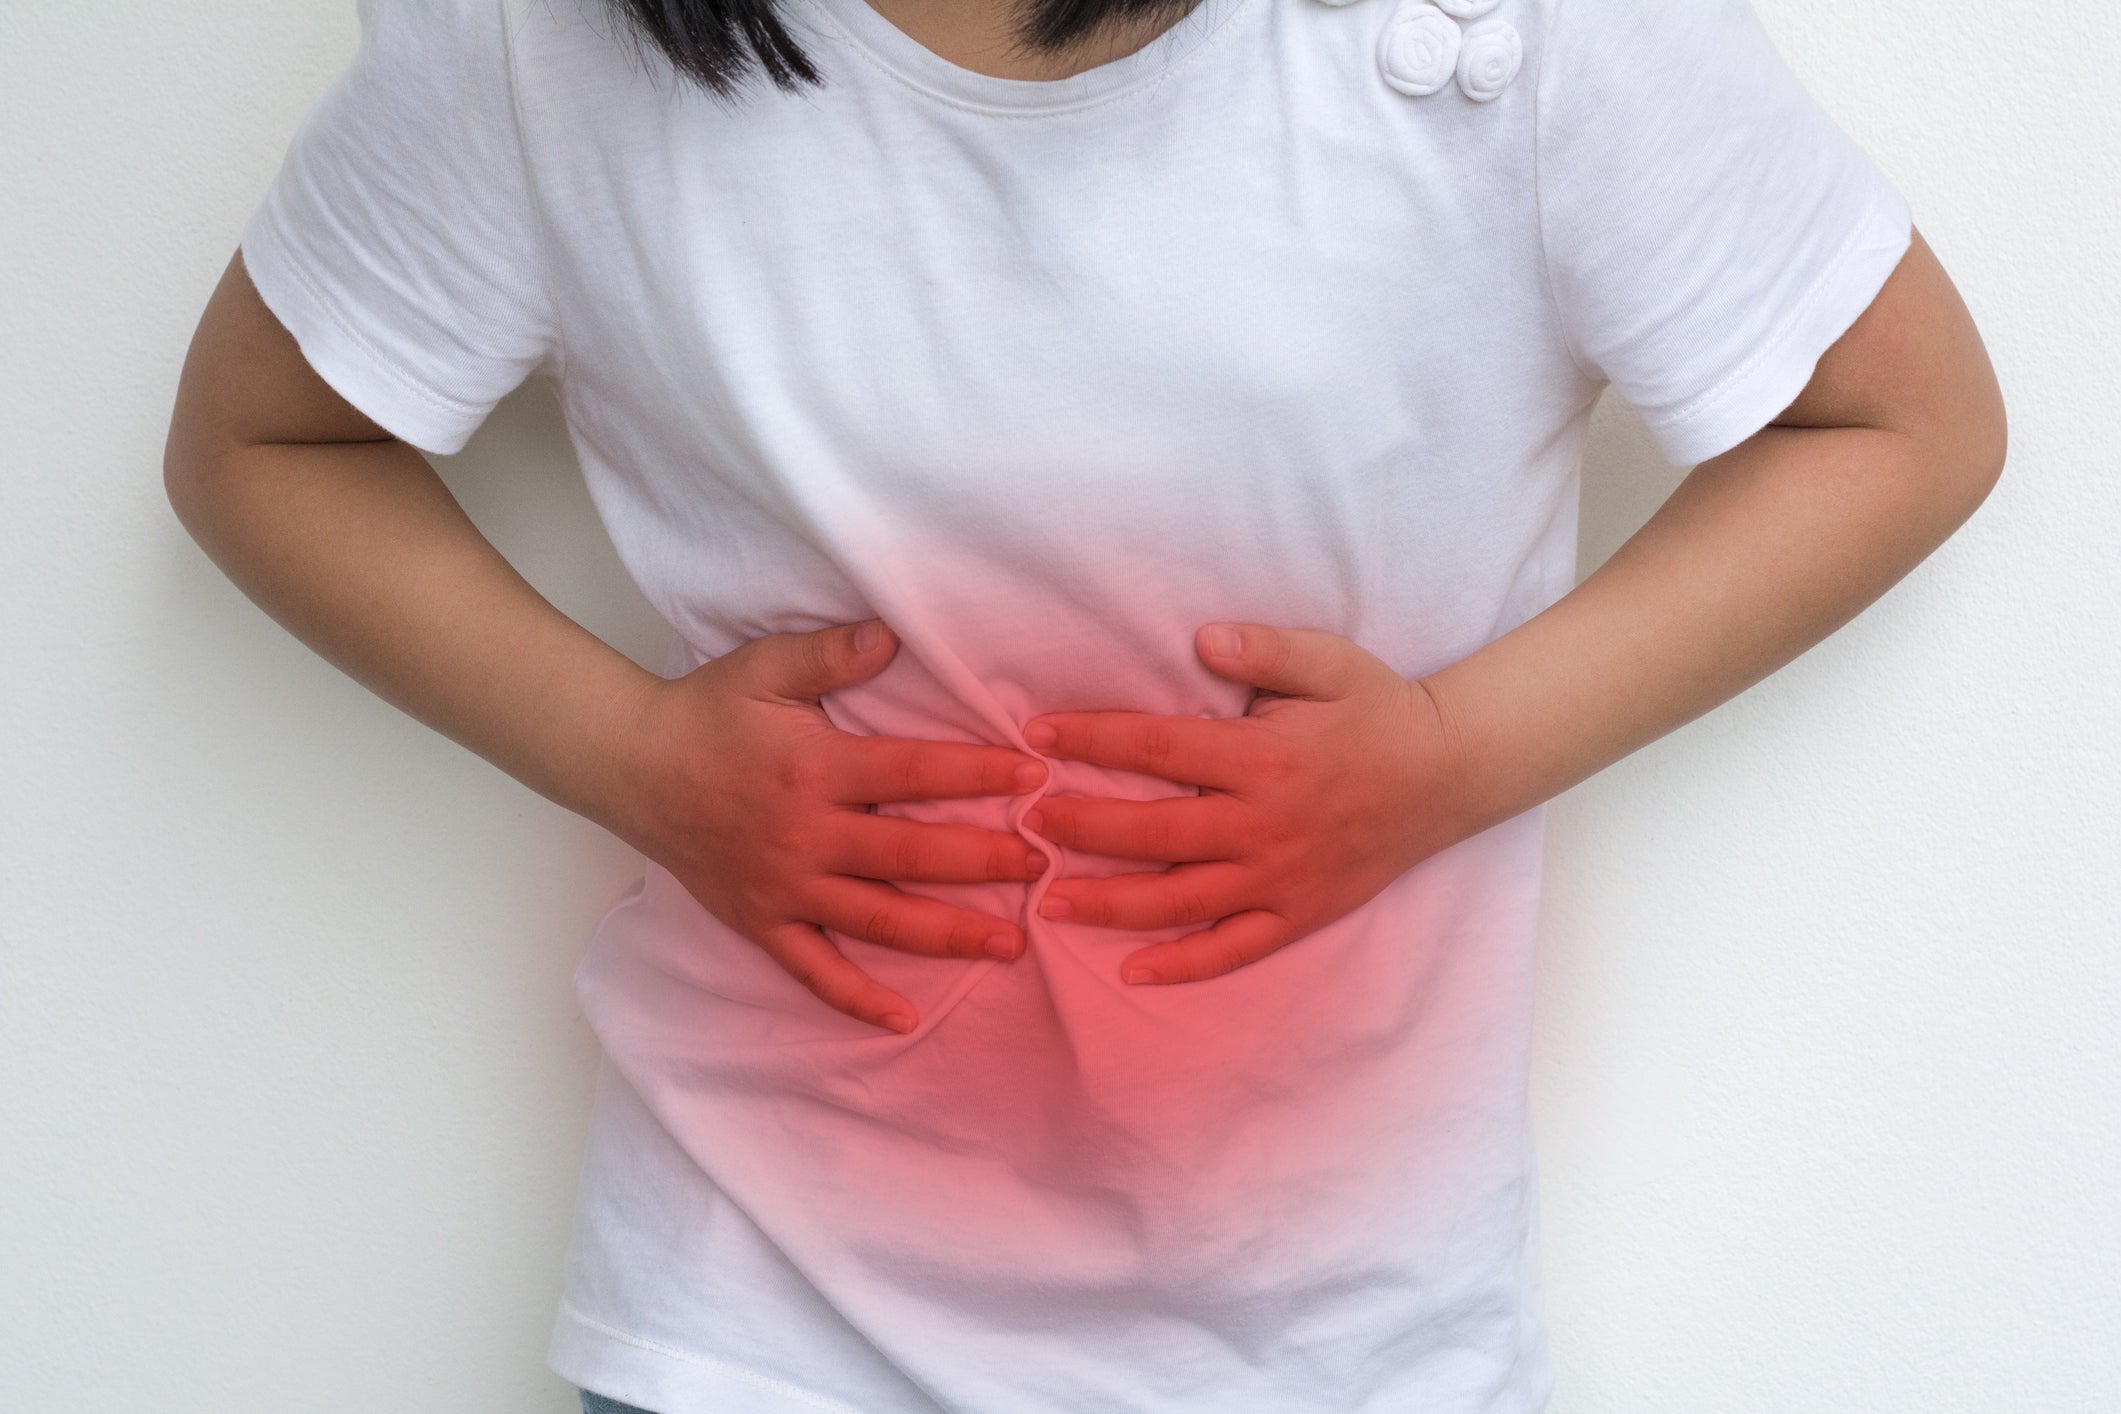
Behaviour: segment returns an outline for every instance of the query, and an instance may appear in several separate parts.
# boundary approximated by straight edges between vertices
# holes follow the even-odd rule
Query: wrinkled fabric
[[[1492,38],[1404,91],[1380,71],[1387,1],[1209,0],[1142,51],[1054,84],[998,79],[946,63],[858,0],[789,0],[787,15],[828,84],[724,106],[620,39],[588,0],[366,0],[361,52],[306,120],[243,238],[251,278],[323,377],[387,430],[438,455],[460,450],[499,398],[531,375],[551,379],[596,507],[627,570],[672,627],[672,676],[763,634],[884,616],[903,641],[888,669],[822,704],[846,731],[1010,745],[1039,712],[1105,708],[1219,718],[1244,714],[1250,695],[1196,660],[1192,633],[1205,621],[1267,622],[1342,633],[1410,677],[1443,668],[1536,614],[1574,585],[1578,472],[1590,406],[1610,383],[1678,463],[1727,451],[1785,408],[1907,249],[1910,214],[1888,181],[1804,93],[1745,6],[1732,0],[1515,0],[1450,7]],[[1235,973],[1200,984],[1126,987],[1118,961],[1162,932],[1102,930],[1036,915],[1048,880],[1147,867],[1056,847],[1041,881],[908,888],[1021,922],[1031,947],[1016,963],[921,958],[832,933],[848,956],[920,1009],[904,1037],[831,1011],[652,863],[590,938],[574,983],[604,1053],[550,1359],[563,1378],[662,1414],[855,1409],[866,1414],[1538,1410],[1552,1387],[1539,1300],[1536,1179],[1526,1097],[1543,812],[1535,809],[1423,861],[1348,916]],[[1156,799],[1194,786],[1058,760],[1045,791]],[[883,805],[883,812],[1022,832],[1031,796]]]

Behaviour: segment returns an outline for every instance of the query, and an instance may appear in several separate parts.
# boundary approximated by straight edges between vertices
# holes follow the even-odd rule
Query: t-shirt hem
[[[242,233],[239,246],[246,270],[261,299],[290,332],[313,370],[348,402],[395,437],[435,456],[460,452],[490,410],[453,400],[423,385],[372,346],[293,254],[278,226],[270,199],[259,206]]]
[[[710,1409],[742,1409],[748,1414],[870,1414],[860,1407],[712,1356],[680,1350],[627,1333],[583,1313],[564,1300],[560,1303],[547,1358],[548,1369],[578,1387],[661,1414]]]
[[[660,1414],[687,1414],[694,1410],[741,1410],[751,1414],[872,1414],[860,1407],[716,1357],[684,1351],[626,1333],[581,1312],[564,1298],[558,1307],[546,1366],[573,1386]],[[1555,1387],[1554,1373],[1541,1348],[1482,1408],[1483,1414],[1547,1414]]]
[[[1769,424],[1798,398],[1813,376],[1821,357],[1867,310],[1912,244],[1912,218],[1906,203],[1896,196],[1873,204],[1842,247],[1771,338],[1716,387],[1668,413],[1644,419],[1666,459],[1674,466],[1694,465],[1731,450]]]

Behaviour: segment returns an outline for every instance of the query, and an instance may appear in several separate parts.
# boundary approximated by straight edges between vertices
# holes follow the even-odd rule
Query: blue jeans
[[[583,1389],[581,1395],[583,1414],[651,1414],[651,1412]]]

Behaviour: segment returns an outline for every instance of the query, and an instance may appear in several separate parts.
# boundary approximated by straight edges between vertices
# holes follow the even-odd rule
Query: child
[[[1525,1073],[1544,800],[1753,683],[1860,611],[1971,515],[2002,467],[2003,411],[1978,336],[1891,184],[1801,90],[1741,0],[1202,0],[1190,10],[1000,1],[365,0],[360,55],[304,123],[201,324],[171,430],[171,500],[227,572],[288,627],[405,709],[642,850],[646,877],[602,921],[575,978],[605,1055],[550,1363],[586,1395],[668,1413],[1537,1411],[1549,1396]],[[537,598],[464,519],[418,453],[456,453],[499,399],[533,373],[552,379],[597,507],[629,572],[676,632],[664,673],[645,674]],[[1704,463],[1634,541],[1575,588],[1576,492],[1588,412],[1607,384],[1635,405],[1674,464]]]

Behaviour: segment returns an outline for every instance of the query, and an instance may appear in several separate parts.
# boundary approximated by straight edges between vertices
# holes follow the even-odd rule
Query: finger
[[[802,922],[790,922],[765,930],[760,946],[793,978],[831,1007],[860,1020],[901,1033],[910,1032],[918,1022],[913,1004],[875,981],[846,958],[819,928]]]
[[[1076,850],[1126,859],[1172,863],[1230,859],[1239,855],[1243,831],[1242,808],[1228,796],[1219,794],[1143,802],[1094,797],[1045,796],[1024,816],[1024,824],[1043,839]]]
[[[919,956],[1011,959],[1023,953],[1024,939],[1020,930],[1002,920],[894,888],[889,884],[847,876],[830,876],[817,882],[809,893],[812,906],[819,915],[814,921],[852,937]]]
[[[1321,630],[1283,628],[1265,625],[1224,623],[1203,626],[1196,638],[1202,661],[1220,676],[1283,695],[1321,700],[1336,700],[1350,695],[1359,681],[1365,658],[1374,657],[1345,637]]]
[[[1025,725],[1026,742],[1045,755],[1138,772],[1177,783],[1231,789],[1243,783],[1246,773],[1245,738],[1259,725],[1238,720],[1167,716],[1119,711],[1042,714]]]
[[[1208,980],[1255,962],[1294,940],[1288,921],[1268,911],[1257,910],[1231,915],[1207,929],[1135,952],[1121,961],[1121,979],[1131,984],[1164,984]]]
[[[1099,878],[1083,877],[1055,879],[1047,888],[1038,908],[1041,916],[1097,927],[1139,929],[1214,923],[1249,906],[1247,887],[1252,871],[1233,863],[1182,865],[1166,871],[1125,874]]]
[[[837,739],[827,798],[842,805],[1016,794],[1032,791],[1047,782],[1049,768],[1036,758],[1008,748],[975,744],[841,734]]]
[[[819,860],[830,873],[880,880],[947,882],[1023,881],[1037,878],[1046,868],[1049,860],[1020,835],[968,825],[913,821],[887,816],[849,812],[829,836]]]
[[[781,701],[814,701],[826,693],[861,683],[881,672],[895,654],[898,639],[879,618],[856,623],[836,625],[810,632],[770,634],[747,642],[729,654],[748,689],[760,698]]]

